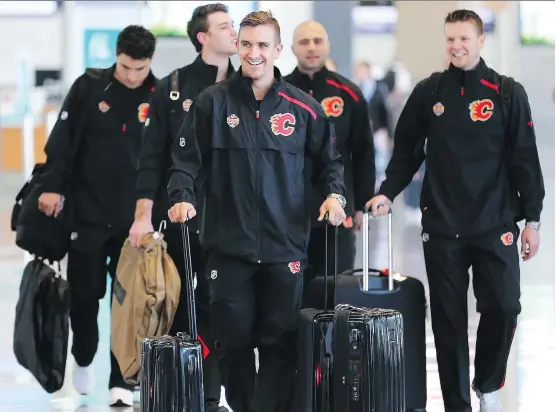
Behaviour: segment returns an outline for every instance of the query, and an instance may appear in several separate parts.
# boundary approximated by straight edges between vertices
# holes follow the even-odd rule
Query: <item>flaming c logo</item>
[[[291,272],[295,274],[299,273],[301,269],[299,260],[294,262],[290,262],[288,265],[289,268]]]
[[[139,122],[143,123],[145,122],[147,118],[150,105],[148,103],[144,103],[138,106],[138,118]]]
[[[329,117],[336,117],[340,116],[343,112],[344,103],[343,99],[337,96],[332,96],[334,97],[329,97],[322,100],[321,104],[325,113]]]
[[[481,100],[477,100],[472,102],[469,106],[471,119],[475,122],[478,121],[487,121],[492,116],[494,107],[492,100],[488,99]]]
[[[272,132],[276,135],[289,136],[294,132],[294,127],[296,123],[296,120],[294,115],[290,113],[286,113],[282,114],[277,114],[273,115],[270,119],[271,127]]]
[[[513,233],[509,232],[507,232],[501,236],[501,240],[504,245],[506,246],[510,246],[513,244],[514,240],[514,238]]]

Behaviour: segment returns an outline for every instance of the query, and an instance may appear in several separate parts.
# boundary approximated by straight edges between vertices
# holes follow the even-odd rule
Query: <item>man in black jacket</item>
[[[156,42],[154,35],[141,26],[128,26],[118,36],[116,52],[116,64],[107,70],[98,70],[95,83],[87,73],[79,77],[72,86],[64,102],[58,119],[45,147],[47,172],[42,181],[45,192],[39,197],[39,209],[49,216],[57,216],[63,206],[65,194],[72,204],[75,214],[75,226],[68,256],[67,276],[70,286],[72,305],[70,315],[73,337],[72,353],[76,363],[73,373],[73,383],[79,394],[90,394],[94,386],[91,364],[96,353],[99,339],[97,321],[99,301],[106,294],[106,272],[114,279],[121,249],[132,221],[135,201],[136,165],[140,149],[140,138],[156,82],[150,68]],[[110,406],[133,406],[133,387],[124,382],[116,359],[111,352]]]
[[[219,3],[197,6],[188,25],[188,34],[199,54],[195,61],[191,64],[176,70],[160,81],[159,89],[153,94],[153,100],[144,132],[142,149],[139,161],[139,171],[137,185],[137,202],[134,223],[129,232],[132,243],[138,245],[144,235],[154,231],[153,224],[165,218],[169,205],[166,187],[166,172],[171,164],[171,146],[193,102],[199,93],[207,87],[225,79],[235,72],[229,58],[236,53],[237,33],[229,16],[227,7]],[[209,290],[204,271],[204,255],[198,237],[198,230],[193,230],[190,237],[192,265],[197,280],[196,303],[199,333],[210,352],[203,362],[206,411],[211,412],[227,409],[219,406],[221,391],[221,383],[217,357],[210,337]],[[169,225],[165,235],[169,253],[176,264],[183,280],[184,266],[180,225]],[[182,287],[180,302],[170,333],[189,332],[187,321],[186,290]],[[197,225],[196,220],[191,224]]]
[[[336,147],[344,162],[344,177],[346,189],[346,220],[338,232],[338,257],[337,268],[340,273],[353,268],[355,255],[355,237],[353,229],[360,230],[362,221],[362,213],[366,201],[374,195],[375,175],[374,143],[371,131],[367,103],[358,87],[342,75],[328,70],[325,66],[325,62],[329,55],[330,44],[326,30],[319,22],[309,21],[301,24],[295,29],[292,49],[298,60],[298,66],[285,80],[307,93],[320,102],[325,113],[333,122],[336,133]],[[324,275],[325,254],[333,255],[333,237],[329,243],[331,250],[325,251],[325,226],[317,221],[317,210],[324,199],[314,188],[308,187],[309,199],[314,219],[308,249],[308,264],[312,269],[313,274]],[[329,274],[333,274],[334,259],[329,259]],[[310,177],[310,166],[306,171]],[[333,230],[328,235],[333,236]]]
[[[195,216],[197,207],[203,209],[202,243],[208,254],[207,270],[211,292],[211,319],[213,336],[226,352],[228,373],[245,389],[240,396],[227,399],[235,412],[288,412],[293,379],[296,369],[294,331],[298,316],[310,224],[305,197],[306,184],[303,173],[306,155],[313,159],[313,181],[325,199],[320,208],[320,221],[327,216],[330,224],[339,225],[345,220],[342,159],[335,149],[334,129],[320,105],[306,94],[284,81],[274,63],[282,49],[278,22],[267,12],[252,12],[241,21],[238,45],[241,69],[228,80],[210,87],[199,95],[176,140],[172,152],[173,160],[168,191],[173,205],[169,212],[170,221],[183,222]],[[259,348],[259,367],[255,386],[251,374],[253,347]],[[204,207],[197,204],[197,181],[205,195]]]
[[[422,238],[429,284],[432,321],[442,391],[446,412],[471,412],[467,326],[467,295],[469,279],[468,269],[473,268],[473,286],[477,302],[477,311],[481,313],[475,357],[475,378],[472,386],[480,400],[481,412],[501,412],[499,390],[503,386],[507,361],[520,310],[520,273],[517,241],[519,234],[518,221],[525,219],[525,228],[521,236],[521,256],[526,261],[535,256],[539,247],[540,216],[545,192],[528,98],[522,85],[491,70],[479,56],[485,40],[482,21],[475,12],[457,9],[446,17],[445,28],[448,53],[451,63],[447,71],[435,74],[419,83],[409,98],[400,118],[396,131],[394,152],[378,195],[367,203],[374,215],[386,213],[394,199],[409,182],[425,157],[422,142],[426,136],[426,170],[421,199],[423,233]]]

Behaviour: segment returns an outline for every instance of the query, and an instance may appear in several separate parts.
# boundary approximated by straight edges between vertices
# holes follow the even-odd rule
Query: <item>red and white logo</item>
[[[343,99],[337,95],[332,97],[328,97],[322,100],[321,105],[325,113],[329,117],[339,117],[343,113],[344,103]]]
[[[191,99],[187,99],[182,103],[183,109],[185,112],[189,112],[190,108],[192,104],[193,103]]]
[[[507,232],[501,236],[501,240],[504,245],[506,246],[510,246],[513,244],[514,240],[514,236],[512,232]]]
[[[475,122],[478,121],[486,121],[491,118],[494,109],[494,105],[491,99],[483,99],[481,100],[477,100],[472,102],[469,106],[471,119]]]
[[[270,119],[271,127],[272,132],[276,135],[289,136],[294,132],[296,121],[295,116],[291,113],[286,113],[282,114],[277,114],[273,115]]]
[[[239,125],[240,119],[234,114],[232,114],[227,117],[227,124],[232,128],[234,128]]]
[[[295,274],[299,273],[301,268],[300,266],[300,262],[299,261],[296,261],[288,263],[288,267],[293,274]]]
[[[150,105],[147,103],[142,103],[142,104],[138,106],[138,118],[139,122],[144,123],[146,120],[148,116],[148,113]]]

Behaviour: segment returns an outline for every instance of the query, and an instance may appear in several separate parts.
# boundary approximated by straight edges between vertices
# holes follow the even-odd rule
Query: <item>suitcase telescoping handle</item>
[[[195,293],[194,286],[194,277],[191,260],[191,253],[189,233],[189,228],[186,222],[181,223],[181,227],[185,270],[185,285],[182,285],[182,288],[185,287],[187,304],[189,333],[192,340],[197,340],[198,336],[196,320]]]
[[[326,225],[325,228],[325,262],[324,295],[324,305],[325,311],[328,307],[328,266],[329,258],[328,235],[328,227],[331,225],[328,221],[328,212],[325,216]],[[338,271],[337,257],[338,255],[338,229],[337,225],[334,229],[334,262],[333,285],[333,306],[336,301],[336,290]]]
[[[377,219],[380,217],[371,217],[369,209],[366,205],[364,212],[362,226],[363,250],[363,290],[368,293],[369,287],[369,219]],[[390,207],[388,214],[388,290],[391,291],[394,289],[393,266],[393,252],[392,229],[392,207]]]

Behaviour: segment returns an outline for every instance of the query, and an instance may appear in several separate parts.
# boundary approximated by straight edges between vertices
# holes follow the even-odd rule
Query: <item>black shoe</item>
[[[223,406],[219,406],[219,402],[207,402],[205,405],[205,412],[230,412],[227,408]]]

